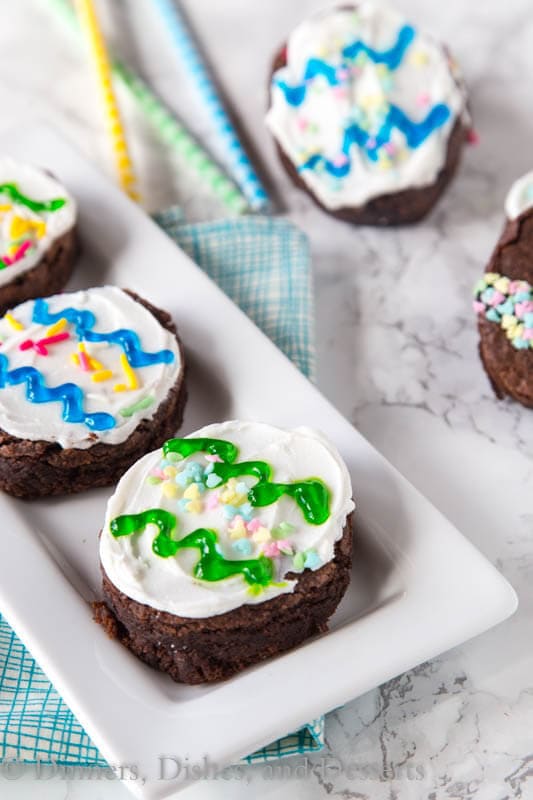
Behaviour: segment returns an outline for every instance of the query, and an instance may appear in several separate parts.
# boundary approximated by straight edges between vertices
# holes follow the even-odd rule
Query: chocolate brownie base
[[[480,335],[479,349],[482,362],[498,398],[510,397],[527,407],[533,408],[533,351],[516,349],[507,338],[505,332],[498,323],[489,321],[480,315],[478,319],[478,327]],[[492,255],[486,271],[501,274],[513,280],[524,280],[533,285],[533,209],[529,209],[515,220],[507,222],[499,241]]]
[[[53,242],[40,261],[35,266],[19,275],[11,282],[0,287],[0,316],[13,307],[27,300],[39,297],[52,295],[61,291],[65,286],[70,278],[79,250],[79,246],[76,228],[72,228]]]
[[[306,192],[320,208],[330,215],[353,224],[380,226],[389,226],[413,224],[418,222],[430,212],[437,202],[454,175],[459,164],[463,146],[467,138],[469,128],[458,118],[449,137],[445,162],[434,183],[429,185],[378,196],[369,200],[365,205],[357,207],[343,207],[331,209],[324,205],[304,180],[294,164],[276,141],[276,146],[281,163],[295,185]],[[283,46],[274,60],[271,77],[277,70],[286,65],[286,47]]]
[[[298,580],[295,590],[259,604],[242,606],[232,611],[202,619],[180,617],[137,602],[123,594],[109,579],[102,568],[104,601],[93,605],[95,620],[103,626],[111,637],[117,639],[143,661],[168,675],[176,682],[195,684],[226,679],[247,667],[295,647],[306,639],[327,629],[327,622],[344,595],[350,579],[352,556],[352,518],[348,517],[341,539],[335,544],[335,557],[316,571],[306,570],[298,575],[290,573],[286,577]]]
[[[0,489],[16,497],[28,499],[78,492],[115,483],[129,467],[147,452],[156,449],[173,436],[181,424],[187,395],[185,384],[184,369],[176,382],[151,419],[142,421],[126,441],[116,445],[111,445],[100,442],[86,449],[73,448],[65,449],[58,444],[44,441],[33,441],[15,437],[0,429]],[[128,292],[133,299],[145,306],[161,325],[175,335],[178,343],[183,364],[183,349],[171,317],[165,312],[155,307],[132,292]]]

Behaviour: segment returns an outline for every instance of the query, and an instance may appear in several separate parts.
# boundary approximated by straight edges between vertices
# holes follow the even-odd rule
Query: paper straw
[[[207,66],[203,59],[185,19],[173,0],[152,0],[159,12],[175,48],[195,83],[196,89],[207,110],[225,152],[228,168],[253,209],[258,210],[265,207],[269,202],[267,194],[258,177],[230,119]]]
[[[121,187],[132,199],[138,202],[140,197],[136,187],[137,183],[120,115],[113,88],[110,63],[104,39],[92,0],[76,0],[76,5],[80,25],[86,38],[92,63],[96,74],[107,128],[114,157],[116,170]]]
[[[117,58],[111,57],[111,68],[114,76],[118,78],[136,101],[148,120],[167,143],[196,170],[198,175],[231,213],[241,214],[247,211],[249,207],[247,200],[237,187],[211,159],[173,114],[138,75]],[[74,30],[78,29],[76,17],[69,0],[47,0],[47,5],[53,7]]]

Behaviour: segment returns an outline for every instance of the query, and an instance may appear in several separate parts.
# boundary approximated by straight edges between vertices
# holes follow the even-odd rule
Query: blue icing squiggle
[[[164,349],[153,353],[149,353],[142,350],[138,335],[132,329],[118,329],[109,333],[100,333],[92,330],[96,322],[94,314],[90,311],[69,307],[56,313],[51,313],[45,300],[40,298],[35,301],[32,320],[35,324],[50,325],[63,318],[75,326],[75,331],[80,340],[91,342],[105,342],[118,345],[122,347],[129,363],[133,367],[143,367],[161,363],[168,364],[174,362],[174,353],[170,350]]]
[[[26,384],[26,397],[29,402],[36,403],[59,402],[63,403],[63,421],[71,423],[83,423],[92,430],[96,431],[107,430],[116,426],[116,422],[112,415],[104,412],[89,414],[83,410],[83,404],[84,394],[80,387],[72,383],[65,383],[55,387],[46,387],[42,373],[35,368],[30,366],[9,370],[8,359],[4,354],[0,354],[0,389],[24,383]]]
[[[391,70],[397,69],[403,58],[407,49],[415,37],[415,29],[409,25],[404,25],[399,31],[396,43],[389,49],[379,51],[366,44],[359,39],[342,49],[342,56],[349,61],[355,60],[360,53],[365,53],[374,63],[383,64]],[[305,98],[307,90],[307,83],[322,75],[331,87],[338,85],[343,81],[338,75],[338,71],[346,68],[346,62],[336,67],[319,58],[311,58],[307,63],[302,83],[294,85],[290,85],[281,80],[275,80],[275,85],[281,89],[288,104],[296,107],[302,104]]]
[[[319,154],[314,154],[305,162],[299,166],[299,170],[316,168],[319,164],[323,164],[327,172],[338,179],[344,177],[350,172],[351,164],[348,158],[351,146],[355,144],[365,149],[368,157],[373,161],[377,161],[380,148],[389,141],[393,129],[397,127],[405,136],[409,147],[416,148],[426,140],[431,133],[443,125],[450,118],[450,109],[444,104],[438,104],[430,110],[425,119],[420,122],[413,122],[398,106],[391,106],[383,124],[375,137],[354,123],[348,126],[345,130],[343,139],[342,154],[347,157],[343,163],[337,164]]]

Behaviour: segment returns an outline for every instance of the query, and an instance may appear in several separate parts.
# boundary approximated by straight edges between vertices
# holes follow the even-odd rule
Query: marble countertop
[[[327,717],[327,751],[309,759],[305,773],[267,775],[259,766],[246,769],[241,780],[200,782],[185,795],[198,800],[247,797],[319,800],[327,796],[364,799],[493,800],[533,797],[533,641],[533,412],[495,400],[477,357],[477,336],[471,308],[471,288],[483,268],[502,225],[504,196],[512,180],[532,167],[533,118],[531,100],[533,65],[533,17],[530,0],[446,0],[397,0],[411,19],[449,43],[465,72],[479,144],[466,150],[459,175],[430,218],[415,228],[393,231],[351,228],[320,213],[305,196],[294,189],[279,166],[263,123],[267,73],[273,52],[297,20],[324,4],[319,0],[196,0],[185,3],[270,179],[283,212],[310,235],[315,273],[319,387],[341,410],[505,575],[519,593],[520,609],[512,619],[492,631],[393,680]],[[89,158],[113,175],[91,77],[81,50],[57,22],[46,0],[0,0],[0,100],[4,109],[0,130],[42,118],[65,134]],[[107,4],[106,25],[118,50],[150,80],[207,143],[211,142],[205,118],[154,27],[148,0],[117,0]],[[183,165],[175,160],[125,102],[132,145],[149,209],[178,202],[191,220],[221,214]],[[36,784],[32,771],[11,782],[0,770],[1,800],[24,800],[38,792],[42,800],[117,800],[128,796],[123,786],[100,775],[91,780],[67,780],[62,775]]]

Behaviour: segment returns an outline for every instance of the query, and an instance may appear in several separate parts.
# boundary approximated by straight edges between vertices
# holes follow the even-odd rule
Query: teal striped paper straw
[[[226,154],[228,168],[251,206],[255,210],[264,209],[269,203],[269,199],[260,181],[229,117],[188,25],[177,5],[173,0],[153,0],[167,29],[175,48],[195,83],[197,91],[207,110]]]
[[[173,114],[140,77],[116,58],[111,57],[111,66],[113,75],[118,78],[136,101],[146,117],[164,140],[191,166],[231,213],[242,214],[249,210],[248,201],[240,190],[211,159]],[[52,6],[70,26],[73,31],[80,33],[77,18],[70,0],[46,0],[48,6]]]

